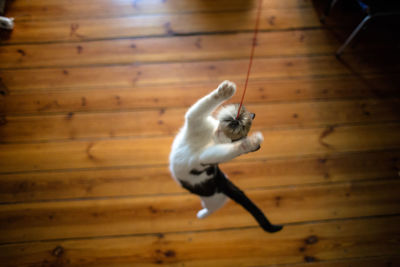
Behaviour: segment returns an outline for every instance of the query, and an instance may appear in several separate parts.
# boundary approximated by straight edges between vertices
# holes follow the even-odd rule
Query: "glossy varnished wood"
[[[84,89],[107,88],[153,85],[161,85],[182,84],[211,81],[217,84],[222,80],[230,79],[237,80],[240,87],[243,83],[246,75],[247,59],[227,60],[175,63],[139,64],[62,68],[44,68],[0,70],[0,75],[9,92],[31,90]],[[392,73],[396,73],[400,67],[395,60],[386,64],[376,64],[379,58],[362,58],[355,56],[349,56],[349,59],[353,59],[351,67],[346,67],[332,55],[311,56],[302,56],[267,58],[255,58],[251,75],[253,81],[264,79],[288,79],[320,76],[351,75],[354,67],[360,75]]]
[[[168,2],[156,0],[136,1],[119,0],[110,2],[106,0],[90,0],[86,1],[72,0],[63,0],[55,2],[50,0],[36,1],[34,2],[30,1],[23,0],[13,3],[12,8],[8,15],[18,14],[24,20],[55,20],[69,18],[96,17],[115,17],[131,15],[150,14],[167,14],[212,11],[236,11],[253,9],[257,6],[253,2],[245,1],[232,1],[228,0],[212,1],[208,0],[200,2],[194,4],[184,0],[169,0]],[[291,0],[283,2],[279,0],[272,0],[262,3],[262,9],[277,9],[294,8],[311,7],[311,1],[307,0]]]
[[[132,39],[108,40],[88,42],[66,43],[12,45],[0,47],[0,57],[4,59],[0,64],[0,68],[43,67],[78,66],[100,64],[117,64],[145,62],[180,61],[245,58],[249,56],[252,33],[239,33],[233,34],[186,36],[178,36],[167,38],[163,37]],[[320,29],[315,30],[299,31],[264,32],[259,34],[255,57],[278,56],[313,54],[321,54],[333,52],[339,43],[328,33]]]
[[[187,194],[176,195],[89,200],[15,204],[3,207],[0,213],[0,242],[33,241],[51,239],[57,239],[120,235],[127,234],[141,234],[203,230],[244,227],[257,225],[254,219],[241,207],[231,202],[206,220],[198,220],[195,215],[201,206],[196,196]],[[285,224],[321,220],[346,218],[390,214],[398,214],[400,210],[398,203],[400,199],[398,192],[400,188],[400,180],[383,180],[375,181],[306,186],[272,189],[256,189],[247,191],[248,196],[261,207],[272,221]],[[80,223],[85,220],[85,224]]]
[[[206,220],[197,220],[195,214],[201,207],[200,202],[171,179],[168,167],[168,157],[173,137],[181,127],[186,109],[199,98],[214,89],[223,79],[233,80],[238,86],[238,92],[230,102],[239,102],[244,83],[256,14],[256,1],[228,0],[211,1],[161,0],[135,1],[79,0],[9,0],[7,15],[15,17],[15,30],[11,33],[0,32],[0,260],[2,266],[275,266],[305,267],[399,266],[399,176],[400,162],[399,57],[397,52],[385,53],[392,49],[378,37],[369,42],[362,39],[338,60],[333,54],[350,28],[333,14],[326,27],[320,26],[319,17],[321,2],[307,0],[263,0],[261,22],[254,63],[245,100],[246,107],[257,114],[252,129],[262,131],[265,139],[260,150],[221,165],[221,169],[263,210],[272,222],[284,224],[284,230],[273,235],[264,233],[249,214],[232,201]]]
[[[110,138],[97,140],[71,140],[59,142],[0,144],[0,167],[3,173],[49,170],[120,166],[135,166],[161,164],[166,164],[173,138],[172,136],[157,136],[142,138],[122,138],[114,139]],[[399,136],[400,124],[377,124],[354,126],[331,126],[307,129],[267,130],[261,131],[267,137],[258,153],[245,154],[241,159],[271,158],[313,155],[322,155],[340,152],[352,152],[374,150],[383,150],[395,148],[400,148],[400,141]]]
[[[176,134],[183,122],[186,108],[162,108],[153,110],[123,111],[118,112],[76,113],[70,112],[62,115],[32,116],[6,116],[7,123],[0,128],[0,132],[3,142],[49,141],[56,140],[120,137],[148,136]],[[256,114],[261,114],[254,122],[253,130],[267,129],[291,128],[300,126],[305,128],[356,123],[371,123],[396,121],[400,119],[400,114],[397,110],[400,100],[395,98],[378,101],[374,99],[368,99],[356,101],[352,100],[287,103],[277,103],[265,105],[247,105],[247,109]]]
[[[157,109],[171,107],[188,107],[198,99],[217,86],[218,82],[205,82],[199,83],[144,86],[131,85],[125,88],[101,88],[89,89],[73,88],[66,90],[43,90],[34,91],[30,90],[10,91],[2,98],[5,112],[10,115],[21,114],[41,114],[62,112],[66,114],[72,111],[110,111],[129,110],[147,108],[153,108]],[[372,98],[379,96],[388,98],[400,96],[400,91],[396,89],[400,79],[392,76],[388,79],[383,75],[364,75],[364,81],[350,75],[343,76],[318,78],[309,77],[290,79],[284,77],[271,80],[264,79],[260,80],[251,80],[248,85],[249,89],[246,93],[246,103],[269,103],[289,101],[295,102],[337,99]],[[236,102],[240,101],[240,95],[236,94],[231,101]]]
[[[267,235],[257,228],[251,227],[214,231],[183,233],[171,233],[136,236],[115,237],[95,239],[64,240],[2,246],[4,254],[0,254],[2,262],[21,266],[44,263],[63,264],[94,266],[106,266],[110,264],[117,266],[129,266],[133,264],[141,266],[158,266],[162,264],[169,266],[179,266],[183,264],[190,266],[232,266],[234,260],[234,266],[265,265],[270,266],[302,262],[307,262],[306,266],[353,266],[359,263],[364,264],[354,266],[385,266],[399,263],[398,257],[388,256],[397,254],[398,248],[398,226],[400,222],[398,217],[357,220],[350,220],[307,224],[289,225],[286,230],[279,235]],[[335,260],[341,258],[343,263],[332,263],[326,262],[313,264],[309,262]],[[365,260],[359,260],[363,257],[372,257]],[[383,257],[377,260],[374,257]],[[359,258],[353,261],[352,257]]]
[[[157,14],[129,16],[98,18],[83,18],[60,20],[52,20],[52,24],[46,20],[20,21],[19,26],[5,42],[10,43],[58,42],[121,38],[168,35],[199,33],[231,32],[242,31],[251,31],[254,26],[256,15],[255,9],[240,11],[218,12],[183,13],[173,14]],[[311,6],[310,8],[269,9],[265,10],[262,15],[260,22],[260,30],[290,29],[295,28],[316,27],[320,26],[317,15]],[[308,9],[308,13],[304,13],[304,9]]]
[[[114,168],[48,171],[7,174],[0,174],[0,202],[28,202],[46,200],[82,198],[135,196],[180,193],[186,192],[175,183],[171,183],[170,174],[166,165],[155,166],[130,166]],[[286,186],[319,183],[346,182],[368,179],[396,178],[398,174],[400,151],[395,151],[347,153],[326,156],[295,157],[279,159],[261,159],[250,161],[240,161],[222,164],[221,168],[239,187],[246,189],[262,187]]]

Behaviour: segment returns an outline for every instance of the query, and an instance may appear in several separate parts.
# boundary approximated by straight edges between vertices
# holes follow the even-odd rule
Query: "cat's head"
[[[255,118],[255,114],[248,112],[244,106],[241,107],[239,116],[236,120],[236,117],[238,112],[239,104],[231,104],[221,108],[217,116],[220,124],[220,128],[226,136],[232,140],[232,141],[236,141],[241,139],[247,136],[247,135],[250,130],[252,124],[252,120]]]

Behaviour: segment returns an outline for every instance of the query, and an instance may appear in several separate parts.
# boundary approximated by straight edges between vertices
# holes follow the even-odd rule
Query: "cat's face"
[[[255,118],[255,114],[248,112],[244,106],[241,107],[240,113],[238,119],[236,119],[237,114],[239,106],[239,104],[232,104],[224,107],[220,110],[217,116],[220,124],[220,128],[226,136],[232,140],[232,141],[236,141],[241,139],[247,136],[247,135],[250,130],[252,124],[252,120]]]

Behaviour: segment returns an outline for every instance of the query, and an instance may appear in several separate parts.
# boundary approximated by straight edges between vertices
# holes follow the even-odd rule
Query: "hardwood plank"
[[[43,170],[102,167],[135,166],[162,164],[166,165],[173,137],[155,137],[153,138],[137,138],[88,141],[75,141],[48,143],[26,144],[0,144],[0,172],[2,173]],[[323,155],[332,153],[392,149],[400,148],[400,124],[378,124],[376,125],[352,126],[331,126],[322,128],[287,130],[263,131],[265,138],[263,145],[260,151],[242,156],[242,159],[270,158],[312,155]]]
[[[28,116],[6,117],[7,123],[0,127],[0,139],[2,142],[25,141],[44,141],[74,139],[91,138],[106,138],[137,136],[171,135],[176,133],[182,125],[185,109],[160,109],[158,110],[139,111],[129,112],[106,113],[76,114],[72,112],[65,115],[59,115],[42,117],[34,116]],[[11,136],[16,133],[16,136]]]
[[[25,43],[71,41],[75,41],[118,38],[152,36],[195,33],[205,33],[247,31],[252,31],[255,25],[256,13],[255,9],[247,11],[218,12],[202,13],[173,14],[155,15],[144,15],[110,18],[87,18],[63,20],[55,20],[50,23],[47,21],[19,21],[17,17],[15,22],[16,26],[9,38],[1,42],[6,44],[17,43]],[[320,22],[314,9],[311,7],[299,9],[297,8],[281,9],[267,9],[262,13],[260,21],[260,30],[277,30],[314,27],[321,27]]]
[[[248,266],[266,266],[285,263],[305,263],[298,266],[343,266],[375,266],[387,266],[380,263],[398,263],[398,243],[396,239],[399,235],[398,226],[400,222],[398,217],[356,220],[336,221],[299,225],[289,225],[280,234],[270,235],[263,233],[257,228],[204,232],[197,232],[185,234],[176,233],[172,234],[118,237],[114,238],[74,240],[66,240],[7,245],[1,247],[0,258],[2,262],[11,266],[34,266],[42,264],[54,265],[117,266],[157,266],[161,265],[176,266]],[[335,265],[328,262],[318,263],[313,263],[309,261],[320,261],[335,260],[342,258],[348,265],[339,262]],[[352,257],[380,257],[385,259],[345,260]],[[359,265],[352,263],[364,263]]]
[[[4,124],[4,122],[5,116],[7,112],[6,109],[7,111],[6,104],[6,99],[4,95],[2,95],[2,92],[5,92],[1,90],[4,88],[1,88],[0,89],[0,117],[2,122],[0,124]],[[1,87],[1,79],[0,81],[0,87]]]
[[[374,257],[370,257],[370,255],[365,255],[364,258],[350,259],[340,260],[328,261],[307,263],[291,264],[284,264],[279,266],[286,267],[355,267],[359,266],[366,267],[381,267],[396,266],[400,265],[400,257],[397,255],[390,256]]]
[[[110,111],[141,108],[180,107],[188,107],[201,97],[217,87],[218,82],[190,83],[190,85],[179,84],[173,85],[162,85],[138,87],[132,86],[127,88],[91,89],[78,89],[47,91],[16,91],[8,93],[5,97],[0,97],[0,101],[3,101],[3,109],[5,114],[37,114],[59,112],[82,111]],[[400,84],[400,79],[393,75],[388,76],[367,75],[362,79],[350,76],[345,76],[321,78],[309,78],[265,80],[250,80],[246,94],[245,103],[270,103],[280,101],[298,101],[322,99],[379,97],[400,97],[400,92],[397,85]],[[241,97],[238,92],[233,98],[231,102],[239,102]],[[238,85],[242,84],[243,80],[238,80]]]
[[[181,195],[159,196],[78,201],[67,201],[28,203],[0,206],[0,242],[33,241],[51,239],[78,238],[166,232],[175,232],[218,229],[255,226],[256,222],[243,208],[230,201],[226,206],[205,220],[198,220],[195,215],[201,207],[198,197],[188,193]],[[333,219],[395,214],[400,213],[399,196],[400,180],[389,180],[346,183],[272,189],[246,190],[249,196],[267,215],[274,223],[293,223]]]
[[[173,182],[167,166],[153,166],[151,167],[127,167],[115,169],[95,169],[68,171],[53,171],[34,173],[4,174],[0,175],[0,202],[14,202],[78,198],[133,196],[179,193],[186,192]],[[222,164],[221,168],[235,184],[244,189],[278,186],[298,185],[314,183],[348,182],[366,179],[389,178],[397,178],[400,167],[400,150],[390,152],[374,152],[330,155],[326,157],[290,158],[265,160],[261,159],[248,162],[233,162]]]
[[[140,136],[168,135],[175,134],[183,124],[183,120],[186,109],[162,109],[155,110],[133,111],[107,113],[75,113],[71,112],[65,115],[29,116],[8,116],[5,123],[0,127],[0,139],[3,143],[14,142],[46,141],[71,139]],[[265,105],[247,105],[248,110],[258,115],[252,130],[280,128],[307,127],[318,127],[336,124],[383,122],[400,120],[400,113],[397,107],[400,105],[400,99],[388,99],[384,101],[379,101],[372,99],[365,100],[317,102],[280,103]]]
[[[274,223],[285,223],[284,231],[273,235],[263,233],[250,215],[233,202],[206,220],[197,220],[195,215],[200,206],[198,198],[185,191],[171,179],[167,165],[172,138],[179,126],[186,108],[225,79],[236,81],[239,90],[233,101],[237,102],[243,88],[256,12],[255,1],[236,0],[200,1],[170,0],[57,0],[8,0],[10,14],[16,17],[14,31],[0,35],[0,87],[0,265],[13,266],[254,266],[374,266],[399,265],[400,176],[399,63],[399,53],[385,45],[393,39],[373,38],[371,46],[362,39],[355,51],[350,47],[339,61],[332,56],[348,25],[333,14],[332,19],[339,22],[328,33],[318,21],[318,12],[324,1],[298,0],[263,0],[263,16],[255,63],[245,104],[257,113],[254,130],[262,129],[266,140],[261,150],[220,166],[260,207]]]
[[[0,68],[9,68],[79,66],[102,64],[123,64],[143,62],[185,61],[248,58],[252,41],[252,33],[240,33],[236,34],[185,36],[179,36],[168,38],[149,38],[130,40],[109,40],[88,42],[47,44],[35,44],[0,46],[0,57],[4,60],[0,61]],[[257,41],[257,49],[254,57],[277,56],[289,56],[328,53],[332,53],[336,50],[339,43],[331,34],[323,30],[318,30],[271,32],[259,33]]]
[[[235,0],[203,1],[196,4],[182,0],[176,0],[162,1],[156,0],[136,1],[120,0],[111,2],[106,0],[88,0],[84,1],[72,0],[61,0],[56,2],[49,0],[34,1],[24,0],[19,0],[12,3],[7,15],[11,17],[17,17],[24,20],[56,20],[70,18],[88,18],[113,17],[147,14],[168,14],[194,12],[200,12],[233,11],[255,9],[255,3],[247,1]],[[262,9],[289,8],[311,7],[311,1],[307,0],[292,0],[288,1],[270,0],[262,2]]]
[[[239,80],[244,80],[248,62],[247,58],[239,60],[215,61],[132,65],[87,67],[10,70],[0,70],[0,76],[10,92],[22,90],[66,89],[71,88],[77,89],[126,87],[150,85],[184,84],[200,82],[213,82],[217,84],[224,80],[229,79],[234,81]],[[339,61],[333,56],[317,56],[311,57],[263,58],[254,60],[251,76],[251,80],[266,79],[308,77],[338,75],[351,74],[353,70]],[[386,62],[386,64],[377,64],[377,58],[360,58],[355,56],[351,61],[352,68],[357,68],[357,74],[397,73],[400,67],[395,60]]]

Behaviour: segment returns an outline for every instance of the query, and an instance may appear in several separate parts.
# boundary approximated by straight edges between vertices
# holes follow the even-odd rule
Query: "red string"
[[[259,24],[262,7],[262,0],[260,0],[258,1],[258,5],[256,21],[253,38],[252,46],[251,51],[248,68],[245,84],[243,93],[238,111],[236,119],[238,119],[243,102],[244,98],[247,88],[249,78],[252,65],[255,48],[257,44],[257,36],[259,28]]]

